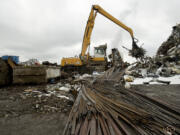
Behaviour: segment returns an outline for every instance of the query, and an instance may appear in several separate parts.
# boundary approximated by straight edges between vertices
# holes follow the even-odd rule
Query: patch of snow
[[[159,77],[159,80],[170,81],[172,82],[169,84],[180,84],[180,75],[174,75],[176,76],[168,77]]]
[[[148,82],[153,79],[151,77],[147,77],[145,78],[135,78],[134,81],[130,84],[143,84],[143,82]]]
[[[70,88],[65,87],[61,87],[58,89],[64,91],[69,92],[70,90]]]
[[[69,97],[63,95],[57,94],[56,96],[60,98],[70,99],[69,98]]]
[[[168,77],[162,77],[156,78],[159,80],[166,81],[170,81],[170,84],[180,84],[180,75],[174,75],[176,76]],[[147,77],[145,78],[135,78],[135,80],[130,84],[143,84],[143,82],[148,82],[154,78],[150,77]],[[152,84],[161,84],[163,83],[154,82],[149,83]]]
[[[55,94],[55,91],[48,91],[49,94]]]
[[[51,97],[50,96],[52,95],[50,94],[43,94],[43,96]]]
[[[97,76],[103,74],[105,72],[99,72],[95,71],[91,74]]]
[[[90,77],[92,76],[88,74],[83,74],[81,77],[83,78]]]

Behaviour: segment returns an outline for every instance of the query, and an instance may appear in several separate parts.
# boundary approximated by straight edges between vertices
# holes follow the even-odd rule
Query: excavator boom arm
[[[81,55],[79,56],[85,56],[85,54],[89,45],[90,45],[90,40],[92,32],[94,26],[94,22],[96,17],[97,12],[104,16],[116,24],[124,29],[129,32],[132,38],[132,39],[134,43],[134,38],[133,31],[132,29],[128,27],[117,19],[111,15],[98,5],[93,5],[88,19],[84,35],[82,46]]]

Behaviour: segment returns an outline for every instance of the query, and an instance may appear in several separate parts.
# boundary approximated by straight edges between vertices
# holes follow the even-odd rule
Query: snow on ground
[[[180,84],[180,75],[174,75],[176,76],[168,77],[162,77],[156,78],[159,80],[166,81],[170,81],[170,84]],[[148,82],[154,78],[151,77],[147,77],[145,78],[135,78],[133,82],[130,84],[143,84],[143,82]],[[154,82],[149,83],[152,84],[161,84],[163,83]]]
[[[57,94],[57,97],[62,98],[69,99],[69,97],[59,94]]]

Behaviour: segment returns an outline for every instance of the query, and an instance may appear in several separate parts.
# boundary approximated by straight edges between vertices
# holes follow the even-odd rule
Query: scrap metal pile
[[[165,55],[169,54],[172,50],[171,51],[169,50],[175,47],[178,47],[180,44],[180,24],[177,24],[177,25],[173,27],[173,30],[167,41],[162,44],[159,48],[157,52],[157,55]]]
[[[159,48],[155,57],[149,57],[145,56],[144,58],[139,61],[138,61],[128,68],[128,72],[130,72],[126,74],[129,75],[136,77],[143,77],[148,76],[152,76],[152,74],[155,74],[159,76],[168,77],[180,74],[180,24],[174,26],[171,34],[167,40],[168,41],[163,42],[161,46]],[[146,75],[144,76],[143,75],[142,70],[146,70]]]
[[[173,30],[167,41],[162,44],[159,48],[157,52],[156,59],[157,63],[159,60],[159,63],[165,67],[165,70],[171,72],[175,74],[180,74],[180,24],[177,24],[177,25],[173,27]]]

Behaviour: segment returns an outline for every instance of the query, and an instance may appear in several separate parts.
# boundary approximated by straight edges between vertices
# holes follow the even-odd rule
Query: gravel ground
[[[37,90],[43,92],[41,93],[46,93],[46,85],[37,85],[33,86],[13,86],[0,88],[0,134],[3,135],[50,135],[48,134],[55,135],[62,135],[63,130],[65,126],[70,111],[73,103],[70,100],[53,96],[38,97],[37,95],[31,92],[31,90]],[[136,90],[141,92],[151,97],[156,98],[163,101],[169,101],[172,103],[180,105],[180,85],[132,85]],[[28,91],[28,93],[24,91]]]

